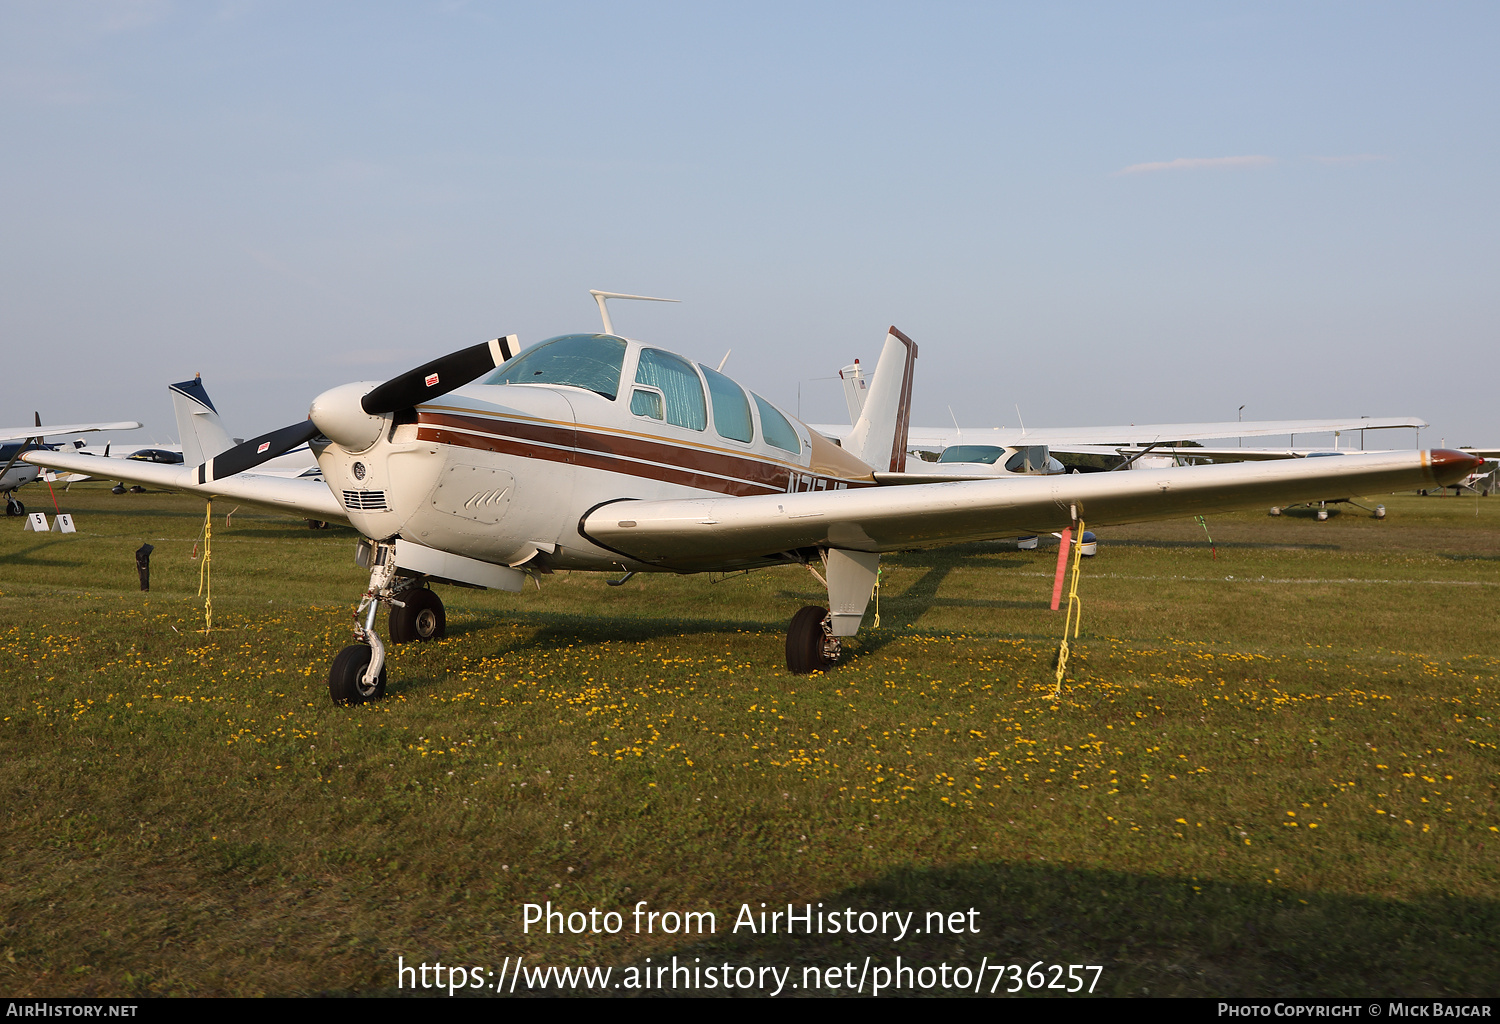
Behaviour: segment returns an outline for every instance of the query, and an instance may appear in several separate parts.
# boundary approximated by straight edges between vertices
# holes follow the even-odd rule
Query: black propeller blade
[[[202,484],[248,470],[289,451],[319,435],[319,430],[309,419],[256,437],[228,449],[198,467],[198,482]]]
[[[379,415],[413,407],[421,402],[438,397],[471,382],[504,362],[511,338],[507,337],[472,346],[438,358],[385,382],[364,396],[361,403],[363,410],[370,415]]]
[[[516,338],[509,336],[473,346],[438,358],[385,382],[362,397],[360,404],[366,415],[377,416],[413,407],[420,402],[443,395],[472,381],[498,366],[511,356]],[[198,478],[200,484],[243,472],[285,453],[318,436],[321,430],[310,419],[259,436],[226,450],[199,467]]]

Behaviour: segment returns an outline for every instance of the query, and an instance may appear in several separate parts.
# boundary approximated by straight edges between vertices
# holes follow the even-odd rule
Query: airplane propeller
[[[366,414],[381,415],[413,407],[423,401],[440,396],[470,382],[505,362],[502,339],[495,339],[438,358],[397,376],[375,388],[363,397],[360,404]]]
[[[198,483],[205,483],[243,472],[283,454],[321,435],[356,452],[375,442],[384,428],[385,416],[441,396],[471,382],[506,361],[515,349],[515,335],[472,346],[434,359],[366,391],[367,384],[342,385],[320,394],[313,402],[307,420],[263,434],[228,449],[199,466]]]
[[[318,427],[309,419],[300,423],[280,428],[241,443],[218,454],[199,467],[199,482],[204,483],[243,472],[273,458],[280,456],[319,435]]]

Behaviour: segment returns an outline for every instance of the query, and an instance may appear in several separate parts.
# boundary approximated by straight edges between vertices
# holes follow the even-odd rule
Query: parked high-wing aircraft
[[[940,452],[936,463],[915,467],[907,474],[910,483],[983,477],[1059,474],[1067,469],[1052,453],[1112,456],[1126,460],[1122,468],[1162,468],[1182,459],[1229,461],[1289,458],[1325,449],[1288,449],[1177,447],[1178,442],[1289,435],[1332,433],[1352,432],[1368,430],[1428,427],[1428,422],[1416,417],[1357,418],[1131,424],[1112,426],[1021,428],[910,427],[907,441],[911,448]],[[851,424],[812,424],[811,428],[839,441],[848,436],[863,407],[869,384],[858,359],[839,371]]]
[[[326,390],[312,401],[308,419],[251,439],[194,466],[130,466],[134,480],[212,497],[222,496],[327,519],[344,518],[363,535],[356,560],[371,573],[357,612],[356,641],[333,659],[328,686],[336,703],[380,698],[386,686],[386,648],[375,628],[377,609],[388,605],[391,640],[398,642],[442,635],[444,606],[427,584],[441,581],[519,591],[527,575],[565,569],[687,573],[786,565],[821,567],[830,602],[795,612],[786,637],[786,665],[796,674],[827,668],[837,658],[841,639],[857,632],[884,552],[1062,529],[1084,516],[1091,525],[1183,516],[1349,493],[1437,486],[1470,473],[1477,459],[1447,450],[1136,472],[885,486],[903,475],[916,345],[892,327],[862,412],[842,448],[704,363],[613,333],[605,312],[605,332],[565,334],[519,352],[513,335],[463,349],[380,383],[352,383]],[[241,476],[266,460],[311,441],[325,482]],[[33,451],[26,460],[61,470],[87,469],[87,456]]]
[[[142,424],[134,421],[70,424],[42,427],[39,414],[34,414],[35,424],[29,427],[0,428],[0,460],[5,464],[0,473],[0,493],[6,494],[6,516],[25,515],[25,506],[13,494],[18,488],[37,479],[39,474],[37,467],[21,460],[19,456],[28,451],[43,450],[43,437],[108,430],[129,430],[139,428]]]

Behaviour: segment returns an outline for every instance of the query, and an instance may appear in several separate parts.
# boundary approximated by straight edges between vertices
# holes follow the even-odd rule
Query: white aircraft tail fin
[[[879,471],[904,472],[910,420],[910,409],[917,345],[893,326],[889,331],[860,412],[843,447]]]
[[[216,410],[198,376],[190,380],[169,385],[172,397],[185,464],[189,466],[201,465],[209,459],[233,447],[234,443],[223,427]]]
[[[868,383],[865,378],[859,360],[855,359],[853,363],[841,369],[839,373],[842,382],[851,425],[857,422],[861,414],[868,392]]]

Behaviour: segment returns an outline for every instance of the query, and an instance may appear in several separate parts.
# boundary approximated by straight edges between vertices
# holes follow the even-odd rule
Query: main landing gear
[[[329,692],[334,703],[345,705],[381,700],[386,690],[385,647],[373,626],[380,604],[389,605],[391,641],[401,643],[437,639],[445,636],[446,618],[441,598],[416,580],[399,578],[396,573],[395,546],[389,542],[380,542],[369,546],[370,583],[354,613],[354,644],[344,648],[334,659],[329,676]]]
[[[829,607],[808,606],[798,611],[791,621],[786,638],[786,659],[789,672],[799,675],[829,669],[841,655],[841,638],[854,636],[858,630],[878,579],[879,553],[829,548],[819,552],[826,576],[809,563],[803,564],[826,587],[829,597]]]
[[[388,619],[392,642],[397,643],[417,642],[445,637],[446,623],[444,607],[438,595],[431,590],[417,586],[400,592],[401,606],[393,605]]]
[[[786,639],[786,656],[787,668],[791,673],[800,675],[825,670],[838,660],[841,650],[841,640],[832,634],[832,619],[827,608],[808,606],[799,610],[791,620]]]
[[[12,496],[7,496],[6,515],[9,517],[25,516],[25,507],[23,503],[17,500]]]

